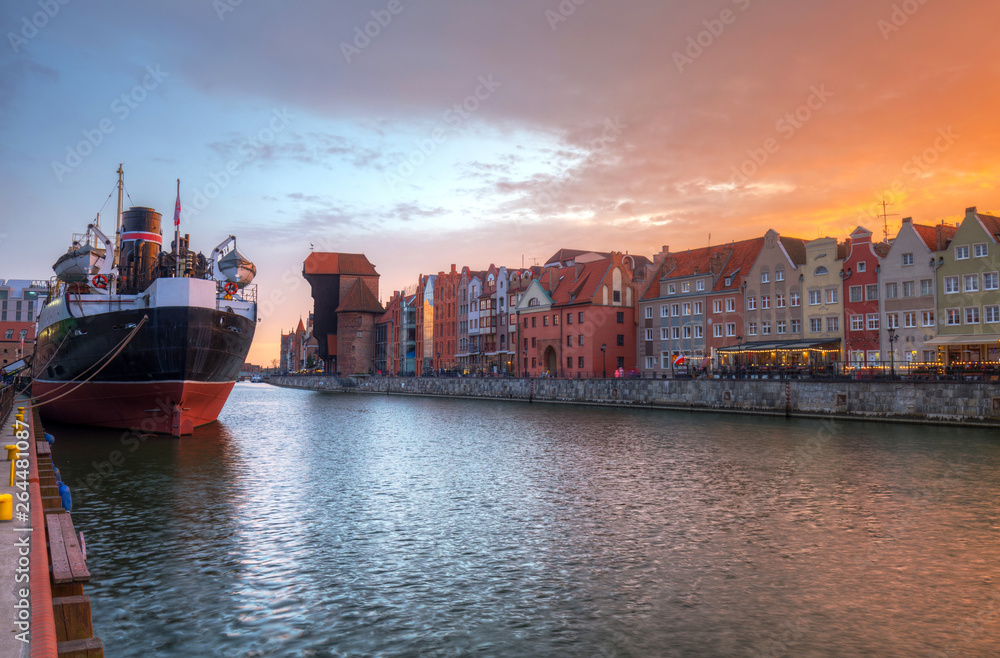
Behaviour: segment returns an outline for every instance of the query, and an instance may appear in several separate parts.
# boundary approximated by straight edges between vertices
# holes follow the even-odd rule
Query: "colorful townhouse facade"
[[[884,354],[881,349],[881,311],[878,279],[881,260],[887,252],[887,245],[872,243],[872,232],[859,225],[849,236],[846,256],[843,267],[842,293],[844,297],[844,356],[849,363],[855,366],[881,366]]]

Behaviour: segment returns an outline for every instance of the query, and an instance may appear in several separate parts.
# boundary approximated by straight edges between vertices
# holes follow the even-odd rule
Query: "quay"
[[[823,418],[981,427],[1000,427],[1000,385],[986,381],[875,381],[827,380],[634,379],[628,378],[586,379],[478,377],[353,377],[286,375],[270,377],[269,384],[283,387],[345,393],[427,396],[642,408],[697,412],[738,413],[777,416]]]
[[[51,447],[35,409],[26,395],[15,396],[12,386],[0,393],[1,446],[14,445],[28,450],[15,452],[4,450],[5,469],[0,480],[0,494],[12,494],[13,519],[0,522],[0,606],[3,630],[0,634],[0,655],[14,657],[103,658],[103,643],[93,635],[90,600],[83,588],[90,579],[82,536],[75,531],[71,516],[64,507],[52,458]]]

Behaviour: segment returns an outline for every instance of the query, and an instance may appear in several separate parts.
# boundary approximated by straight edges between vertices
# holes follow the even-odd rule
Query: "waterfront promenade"
[[[31,586],[26,580],[28,571],[19,562],[27,549],[19,550],[19,546],[31,541],[31,532],[23,529],[31,526],[30,520],[17,520],[16,514],[13,520],[0,522],[0,621],[0,656],[21,657],[30,655],[30,644],[24,640],[30,638],[18,624],[18,604],[24,602],[18,591]],[[14,418],[18,406],[27,407],[28,413],[26,419],[30,421],[30,405],[26,397],[19,396],[14,399],[12,410],[3,418],[0,433],[0,448],[6,445],[16,444]],[[0,495],[10,494],[16,505],[17,495],[22,489],[10,484],[10,463],[4,449],[0,473]],[[29,501],[29,505],[40,504],[40,501]]]
[[[517,378],[407,378],[373,377],[346,378],[290,375],[269,378],[272,385],[294,388],[352,393],[434,396],[570,404],[637,407],[657,409],[843,419],[953,425],[976,427],[1000,427],[1000,386],[992,382],[974,381],[919,382],[915,381],[786,380],[671,379],[660,380],[620,378],[599,379]]]

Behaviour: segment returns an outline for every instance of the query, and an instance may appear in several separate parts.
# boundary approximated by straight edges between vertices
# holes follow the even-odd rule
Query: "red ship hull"
[[[77,384],[36,379],[33,384],[33,396],[44,403],[39,410],[42,418],[63,423],[78,424],[139,431],[146,433],[162,433],[177,436],[191,434],[196,427],[216,421],[234,385],[233,381],[225,382],[172,381],[112,383],[106,382],[89,382],[74,389]]]

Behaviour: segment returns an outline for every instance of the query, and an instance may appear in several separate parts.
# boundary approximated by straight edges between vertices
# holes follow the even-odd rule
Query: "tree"
[[[315,361],[314,357],[311,354],[307,356],[306,363],[306,368],[309,369],[313,369],[315,365]]]

